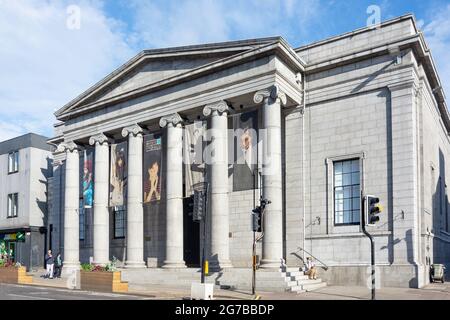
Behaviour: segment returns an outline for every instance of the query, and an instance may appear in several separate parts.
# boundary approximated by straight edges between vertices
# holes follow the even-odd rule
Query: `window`
[[[360,196],[361,192],[360,187],[360,163],[359,159],[353,159],[351,160],[333,162],[334,172],[334,205],[335,225],[359,225],[361,212],[360,210],[361,200]]]
[[[15,151],[8,154],[8,174],[17,173],[19,169],[19,151]]]
[[[126,211],[124,208],[115,207],[117,208],[114,208],[114,238],[118,239],[123,238],[125,238],[126,223],[125,219]]]
[[[14,218],[18,216],[18,193],[13,193],[15,194],[9,194],[8,196],[8,200],[7,217],[10,218]]]
[[[82,200],[80,200],[79,211],[79,240],[85,240],[86,229],[85,228],[85,214],[84,201]]]

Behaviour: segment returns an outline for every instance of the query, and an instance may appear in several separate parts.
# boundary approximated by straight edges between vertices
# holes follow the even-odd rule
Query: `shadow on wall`
[[[427,244],[427,257],[430,264],[436,263],[445,264],[449,267],[449,250],[449,244],[444,242],[436,237],[437,236],[442,235],[442,231],[446,232],[450,232],[449,217],[449,203],[447,191],[446,172],[445,168],[446,168],[445,158],[441,149],[439,147],[439,176],[436,176],[436,170],[432,170],[435,176],[432,180],[436,185],[434,188],[434,192],[432,196],[432,227],[431,232],[435,235],[433,239],[432,248],[428,247],[431,244]]]

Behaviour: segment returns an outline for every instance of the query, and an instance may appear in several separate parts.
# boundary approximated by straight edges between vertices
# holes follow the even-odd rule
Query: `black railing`
[[[298,249],[295,253],[301,252],[302,251],[304,252],[311,257],[315,259],[314,260],[320,263],[322,268],[326,271],[329,267],[322,261],[309,252],[304,249],[300,247],[298,247]],[[306,261],[302,261],[305,263],[306,263]]]

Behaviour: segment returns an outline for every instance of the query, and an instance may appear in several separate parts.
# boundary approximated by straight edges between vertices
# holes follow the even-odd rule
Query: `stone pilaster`
[[[144,257],[144,243],[143,234],[144,230],[143,211],[143,180],[142,176],[143,164],[143,129],[136,124],[132,126],[122,129],[122,137],[128,137],[128,170],[127,213],[127,231],[126,235],[127,249],[127,256],[125,264],[126,268],[145,268]]]
[[[106,265],[109,261],[109,210],[108,206],[109,196],[109,142],[107,137],[103,134],[99,134],[90,138],[89,143],[91,145],[95,145],[94,194],[94,231],[94,241],[93,245],[94,257],[94,263],[100,265]]]
[[[279,268],[283,257],[283,231],[282,214],[283,204],[282,183],[281,122],[281,105],[286,103],[286,96],[276,84],[269,89],[258,91],[254,97],[254,102],[258,104],[263,102],[263,126],[265,133],[262,138],[263,140],[262,178],[263,198],[272,202],[266,207],[263,219],[264,236],[263,241],[261,268]]]
[[[208,141],[210,141],[210,150],[213,150],[211,159],[206,159],[209,166],[210,178],[210,185],[211,241],[211,249],[210,266],[211,270],[218,270],[222,268],[228,268],[232,267],[229,252],[229,205],[228,182],[228,123],[227,114],[229,109],[225,101],[221,101],[216,103],[205,106],[203,112],[204,116],[211,116],[210,124],[212,128],[208,128]]]
[[[182,157],[182,117],[177,113],[160,118],[160,125],[162,128],[167,127],[167,143],[166,198],[166,259],[162,268],[167,268],[171,269],[178,268],[185,268],[183,245],[183,206],[182,193],[183,179],[182,170],[183,166]]]

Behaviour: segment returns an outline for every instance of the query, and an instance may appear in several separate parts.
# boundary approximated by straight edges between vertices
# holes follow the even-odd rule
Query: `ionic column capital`
[[[124,138],[129,136],[130,135],[136,136],[141,135],[142,135],[143,131],[143,130],[139,125],[135,124],[134,125],[123,128],[122,133],[122,135]]]
[[[174,114],[167,115],[162,117],[160,120],[159,124],[162,129],[170,124],[174,126],[175,127],[178,125],[183,123],[183,120],[181,116],[177,113],[172,113]]]
[[[255,93],[254,98],[254,103],[259,104],[265,101],[272,103],[279,101],[282,105],[286,105],[287,101],[287,97],[286,95],[280,88],[277,84],[276,84],[271,87],[270,88],[261,90]]]
[[[72,141],[68,141],[70,142],[63,142],[58,145],[56,152],[73,152],[81,150],[81,147],[79,146],[74,142]]]
[[[224,101],[223,100],[210,104],[206,105],[203,110],[203,115],[206,117],[210,116],[212,113],[213,115],[216,114],[221,115],[226,112],[229,112],[229,108],[228,104]]]
[[[89,140],[89,144],[92,146],[97,144],[98,143],[100,145],[106,144],[107,146],[110,141],[110,140],[107,136],[102,133],[95,135],[90,138]]]

